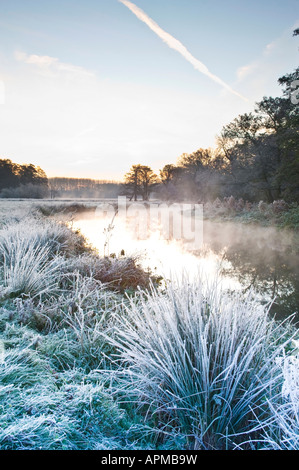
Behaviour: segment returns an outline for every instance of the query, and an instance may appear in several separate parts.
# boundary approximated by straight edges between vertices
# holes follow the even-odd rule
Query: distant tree
[[[0,191],[2,197],[44,197],[47,193],[48,189],[48,180],[44,171],[39,167],[32,164],[24,164],[22,165],[14,163],[8,159],[0,159]],[[26,196],[21,195],[26,194]]]
[[[22,184],[35,184],[48,186],[48,179],[46,173],[38,166],[36,166],[32,164],[25,164],[19,166],[19,177]]]
[[[212,151],[209,149],[205,149],[201,148],[190,154],[185,153],[180,156],[178,160],[177,165],[186,169],[190,173],[194,175],[196,172],[201,171],[204,166],[209,163],[212,157]]]
[[[129,172],[125,174],[124,181],[124,185],[125,193],[129,194],[130,200],[134,199],[136,201],[141,194],[143,200],[147,201],[153,188],[158,182],[158,177],[149,166],[138,164],[132,166]]]
[[[136,202],[140,193],[141,179],[140,175],[141,171],[141,166],[140,164],[138,165],[133,165],[128,173],[125,174],[124,179],[124,185],[125,193],[129,193],[130,200],[134,199]]]
[[[214,172],[215,160],[214,152],[210,149],[205,149],[201,148],[190,154],[185,153],[180,156],[177,162],[177,167],[174,174],[175,179],[180,188],[181,199],[199,200],[203,201],[207,198],[209,191],[210,193],[209,185],[212,181],[212,173]]]
[[[0,159],[0,191],[5,188],[14,187],[18,186],[19,182],[19,175],[18,177],[19,169],[19,165],[18,165],[14,163],[9,159]]]
[[[158,178],[157,176],[149,166],[141,166],[141,170],[140,174],[141,178],[141,191],[142,197],[144,201],[148,201],[151,192],[158,182]]]
[[[163,184],[167,186],[173,179],[174,177],[176,166],[173,164],[168,164],[164,166],[162,170],[160,170],[160,179],[162,183]]]
[[[176,182],[177,171],[177,167],[173,164],[166,164],[159,172],[161,185],[158,188],[158,193],[160,197],[164,200],[175,200],[177,197],[178,188]]]

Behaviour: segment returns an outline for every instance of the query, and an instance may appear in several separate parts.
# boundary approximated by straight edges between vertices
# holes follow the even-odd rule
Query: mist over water
[[[173,278],[179,279],[182,274],[186,274],[190,280],[195,279],[200,275],[203,281],[211,284],[216,280],[221,287],[242,293],[251,289],[262,302],[269,302],[274,299],[271,311],[276,318],[282,319],[298,311],[299,299],[299,242],[297,234],[278,230],[273,227],[252,226],[226,222],[220,223],[208,220],[202,221],[203,243],[199,246],[189,239],[166,237],[160,220],[145,229],[143,223],[132,218],[125,218],[118,215],[105,217],[85,214],[77,217],[73,224],[73,228],[78,229],[97,250],[101,256],[139,255],[141,266],[166,279]]]

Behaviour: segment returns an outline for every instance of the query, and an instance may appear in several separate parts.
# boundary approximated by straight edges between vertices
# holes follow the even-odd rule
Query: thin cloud
[[[254,61],[244,65],[237,70],[237,79],[236,84],[240,84],[247,89],[247,94],[257,101],[266,95],[279,96],[282,91],[277,80],[288,68],[293,63],[294,70],[298,62],[296,61],[297,52],[297,44],[293,37],[293,30],[299,26],[298,20],[293,26],[286,29],[281,35],[264,46],[259,55]]]
[[[35,66],[45,75],[54,75],[60,73],[65,74],[69,74],[73,76],[87,76],[92,77],[95,75],[93,73],[87,70],[82,67],[67,63],[60,62],[58,58],[48,56],[34,55],[36,54],[29,55],[25,53],[20,51],[16,51],[14,55],[17,61],[21,62]]]
[[[230,92],[234,94],[244,100],[248,102],[247,98],[246,98],[232,88],[220,78],[209,71],[209,69],[202,62],[195,58],[181,42],[165,31],[153,20],[142,10],[133,3],[129,1],[125,0],[120,0],[118,1],[132,11],[132,13],[136,15],[136,17],[146,24],[151,30],[167,44],[170,48],[175,50],[181,54],[188,62],[192,64],[195,69],[207,76],[212,80],[217,83]]]
[[[254,72],[258,66],[258,64],[257,62],[253,62],[251,63],[241,67],[237,70],[237,77],[239,81],[241,81],[245,78],[246,78]]]

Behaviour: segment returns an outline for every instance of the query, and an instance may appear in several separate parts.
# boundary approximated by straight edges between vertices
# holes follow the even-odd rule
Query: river
[[[207,283],[216,281],[224,288],[242,293],[251,289],[262,302],[274,301],[270,312],[279,320],[299,311],[299,266],[298,235],[292,232],[279,230],[273,227],[265,227],[226,222],[202,221],[202,244],[196,246],[190,239],[166,237],[160,224],[149,227],[141,237],[136,231],[136,221],[119,216],[85,215],[78,216],[73,222],[73,228],[78,229],[97,250],[103,256],[113,255],[118,256],[122,253],[126,255],[138,255],[143,267],[167,279],[181,276],[183,272],[191,279],[199,275]],[[295,320],[299,320],[298,313]]]

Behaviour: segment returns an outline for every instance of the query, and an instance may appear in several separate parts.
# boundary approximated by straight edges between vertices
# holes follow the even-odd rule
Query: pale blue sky
[[[216,136],[224,125],[241,113],[251,110],[256,102],[266,95],[278,96],[281,92],[277,84],[278,77],[293,70],[298,65],[298,38],[291,37],[293,29],[299,26],[299,0],[238,0],[137,0],[132,3],[144,11],[159,27],[185,46],[192,57],[203,63],[211,73],[248,101],[244,100],[198,70],[182,55],[167,44],[126,6],[117,0],[0,0],[0,79],[5,88],[5,103],[0,105],[0,157],[7,157],[17,162],[31,162],[41,166],[49,176],[69,176],[103,178],[119,178],[135,163],[150,164],[156,171],[167,163],[174,163],[183,152],[191,152],[200,147],[214,146]]]

